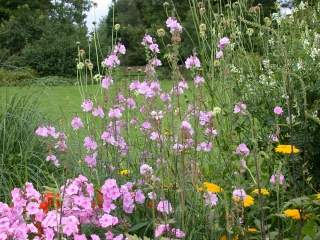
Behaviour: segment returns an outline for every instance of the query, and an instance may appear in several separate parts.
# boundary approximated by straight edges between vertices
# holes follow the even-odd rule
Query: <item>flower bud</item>
[[[162,28],[158,29],[157,30],[157,35],[160,37],[164,37],[165,35],[165,30]]]
[[[121,25],[119,24],[115,24],[114,27],[115,30],[118,31],[120,30]]]

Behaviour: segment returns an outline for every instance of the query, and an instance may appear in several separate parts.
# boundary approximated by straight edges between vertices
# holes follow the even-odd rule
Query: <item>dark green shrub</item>
[[[27,82],[29,84],[27,85],[40,86],[54,86],[69,85],[73,85],[77,83],[77,79],[75,78],[70,78],[59,76],[48,76],[44,77],[41,77],[33,79],[32,80]]]
[[[26,82],[36,77],[36,72],[30,68],[26,68],[20,68],[10,69],[0,68],[0,86],[15,86],[26,85]]]

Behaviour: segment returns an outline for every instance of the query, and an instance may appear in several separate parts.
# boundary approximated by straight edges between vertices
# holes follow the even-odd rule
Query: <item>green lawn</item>
[[[39,103],[40,111],[46,114],[49,119],[53,121],[57,121],[63,119],[68,119],[75,113],[81,111],[81,97],[79,89],[77,86],[67,86],[45,87],[34,86],[32,87],[4,87],[0,88],[1,104],[5,103],[5,99],[16,94],[29,94],[39,99]],[[88,86],[88,93],[93,93],[98,86]]]
[[[16,94],[20,94],[22,95],[27,94],[35,97],[39,99],[39,106],[41,112],[45,113],[49,120],[53,122],[60,121],[69,121],[72,116],[77,113],[81,111],[81,106],[82,98],[80,92],[80,88],[77,86],[30,86],[28,87],[0,87],[0,98],[1,104],[5,104],[6,99]],[[101,87],[97,85],[87,87],[86,94],[91,97],[100,91],[101,91]],[[169,90],[171,87],[171,81],[161,81],[161,85],[165,90]],[[112,99],[116,92],[116,88],[111,88],[111,92],[107,92],[110,94],[109,99]],[[128,91],[123,87],[117,88],[123,91]]]

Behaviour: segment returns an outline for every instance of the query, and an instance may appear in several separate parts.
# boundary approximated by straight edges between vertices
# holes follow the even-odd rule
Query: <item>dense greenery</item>
[[[30,66],[41,75],[62,75],[66,76],[75,75],[74,69],[77,47],[77,42],[79,41],[86,45],[86,36],[87,30],[85,24],[86,13],[90,6],[89,0],[67,0],[59,1],[31,0],[29,1],[2,1],[0,12],[0,48],[0,57],[1,67],[21,67]]]

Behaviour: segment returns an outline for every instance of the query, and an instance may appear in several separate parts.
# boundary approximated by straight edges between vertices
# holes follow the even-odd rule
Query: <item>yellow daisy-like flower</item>
[[[269,196],[270,194],[270,193],[267,189],[263,188],[260,189],[260,194],[265,196]],[[251,192],[254,194],[259,194],[259,189],[255,189]]]
[[[243,206],[245,207],[249,207],[253,205],[254,203],[254,198],[252,196],[248,195],[247,194],[243,201]]]
[[[283,214],[287,217],[295,220],[299,220],[301,219],[301,215],[299,210],[297,209],[288,209],[284,211]]]
[[[296,146],[292,145],[279,145],[275,148],[275,152],[285,154],[291,154],[291,153],[295,154],[300,152],[300,151]]]
[[[129,170],[127,169],[122,169],[124,170],[120,170],[119,173],[121,176],[128,176],[129,174]]]
[[[204,182],[203,184],[203,188],[209,192],[216,193],[222,192],[224,190],[221,187],[216,184],[207,182]]]
[[[316,199],[319,200],[320,200],[320,193],[319,193],[315,195]]]
[[[248,227],[247,232],[252,233],[256,233],[257,231],[258,230],[254,227]]]

